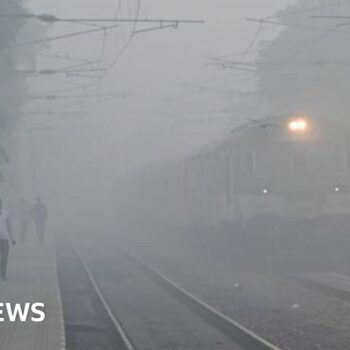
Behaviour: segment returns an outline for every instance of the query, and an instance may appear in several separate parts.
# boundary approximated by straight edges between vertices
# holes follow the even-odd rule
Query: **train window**
[[[268,144],[259,145],[259,148],[255,149],[252,153],[253,173],[258,177],[285,177],[290,173],[291,169],[291,149],[290,145],[283,143],[266,143]]]
[[[341,175],[345,173],[347,168],[347,152],[343,149],[333,146],[325,146],[309,149],[307,153],[307,168],[310,173],[317,175],[337,175]]]

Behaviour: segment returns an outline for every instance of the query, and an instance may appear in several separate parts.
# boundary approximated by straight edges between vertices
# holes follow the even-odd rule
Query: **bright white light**
[[[290,121],[289,128],[290,130],[295,131],[299,129],[300,127],[299,122],[297,121],[292,121],[291,123]]]
[[[299,119],[294,119],[289,122],[288,127],[291,132],[305,132],[308,128],[308,122],[303,118],[297,118]]]
[[[264,188],[262,192],[264,195],[268,194],[268,189]]]
[[[334,192],[338,192],[336,193],[340,192],[340,188],[339,187],[335,187],[334,190]]]

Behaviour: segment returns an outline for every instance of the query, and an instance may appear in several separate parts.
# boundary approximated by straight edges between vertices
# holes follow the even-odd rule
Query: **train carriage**
[[[128,186],[132,191],[127,200],[123,201],[123,206],[129,209],[125,203],[129,201],[130,210],[137,210],[138,221],[142,218],[142,225],[150,225],[154,224],[205,227],[218,227],[238,222],[242,226],[255,221],[266,222],[271,226],[274,222],[316,219],[322,217],[350,215],[350,128],[332,121],[300,116],[291,117],[271,117],[260,120],[250,121],[229,133],[224,139],[206,146],[199,151],[185,159],[174,161],[161,166],[149,166]]]
[[[195,178],[190,181],[196,184],[193,195],[199,197],[192,201],[198,205],[192,209],[196,212],[204,211],[201,216],[211,219],[213,224],[218,224],[224,220],[245,220],[263,213],[270,214],[284,218],[296,218],[315,217],[324,214],[339,214],[349,212],[350,204],[349,190],[350,186],[350,172],[349,161],[350,153],[349,128],[331,121],[312,120],[311,118],[296,116],[292,117],[273,117],[251,122],[233,131],[224,141],[206,148],[195,156],[187,160],[187,170]]]

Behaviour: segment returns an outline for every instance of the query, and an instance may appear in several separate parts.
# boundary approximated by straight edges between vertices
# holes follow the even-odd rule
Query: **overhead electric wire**
[[[77,77],[81,78],[86,77],[98,79],[99,84],[92,84],[91,87],[96,86],[100,92],[102,80],[115,65],[131,43],[135,35],[139,32],[147,31],[157,29],[163,29],[168,26],[176,27],[180,24],[190,24],[203,23],[206,21],[191,19],[168,19],[140,17],[141,9],[141,0],[136,0],[136,6],[132,5],[130,1],[124,3],[123,0],[119,0],[114,14],[114,18],[60,18],[50,14],[0,14],[0,18],[9,18],[14,19],[18,18],[35,19],[46,23],[53,24],[61,22],[65,23],[80,24],[94,26],[94,28],[77,32],[63,34],[15,44],[5,47],[0,48],[0,50],[12,49],[35,45],[38,45],[54,41],[67,39],[99,32],[103,32],[103,37],[100,50],[98,54],[98,59],[99,65],[106,66],[106,69],[102,68],[80,69],[73,69],[74,66],[67,69],[56,70],[55,73],[61,72],[70,77]],[[112,45],[110,43],[116,34],[113,28],[120,28],[118,40],[120,43],[120,32],[125,33],[125,42],[118,44],[117,53],[109,63],[106,53],[106,49]],[[71,95],[71,97],[65,96],[67,98],[88,99],[94,97],[98,99],[110,99],[116,95],[92,94]],[[138,30],[137,26],[139,23],[146,24],[158,23],[160,27],[154,28],[141,28]],[[47,75],[54,74],[54,70],[44,70],[36,71],[34,70],[29,73]],[[43,99],[50,100],[64,98],[63,94],[61,97],[52,94],[47,96]],[[68,91],[82,88],[84,87],[75,87],[68,89],[57,89],[54,91]],[[88,72],[103,72],[97,76],[88,74]],[[124,8],[127,9],[128,13],[122,13]],[[93,64],[87,60],[86,65]],[[106,23],[111,23],[112,25],[105,26]],[[59,59],[66,59],[62,57]]]
[[[67,56],[63,56],[55,54],[49,54],[37,53],[36,56],[39,57],[51,58],[59,60],[71,61],[82,62],[87,62],[85,63],[92,62],[86,59],[71,57]]]
[[[190,24],[205,23],[205,20],[198,20],[188,19],[190,20],[182,19],[170,19],[154,18],[150,19],[146,18],[141,19],[139,18],[60,18],[50,14],[37,15],[33,14],[22,15],[10,14],[2,14],[0,17],[6,18],[6,17],[10,18],[14,18],[18,16],[28,18],[34,18],[50,23],[62,22],[85,23],[90,23],[88,22],[97,23],[136,23],[134,22],[141,23],[177,23]]]
[[[32,100],[49,100],[70,99],[91,98],[97,98],[104,97],[108,98],[113,97],[124,97],[128,94],[126,93],[107,93],[103,94],[87,94],[67,95],[44,95],[40,96],[30,95],[24,96],[24,98]]]
[[[258,93],[254,91],[246,91],[230,90],[222,89],[210,86],[204,86],[200,85],[190,84],[181,83],[180,85],[187,87],[188,87],[205,91],[213,91],[222,94],[235,95],[242,96],[251,95],[255,95]]]
[[[134,19],[130,18],[120,19],[116,18],[106,19],[91,18],[87,19],[59,19],[59,21],[64,22],[73,22],[77,23],[82,22],[89,23],[87,22],[104,23],[173,23],[194,24],[202,24],[206,22],[203,20],[198,20],[170,19],[160,19],[162,18],[156,19],[146,19],[148,18],[140,19],[138,18]]]
[[[306,25],[301,25],[293,23],[285,23],[278,21],[274,20],[269,20],[261,18],[247,18],[247,21],[252,22],[254,22],[262,24],[267,24],[293,28],[302,30],[315,31],[331,32],[338,33],[342,33],[349,34],[350,32],[350,31],[338,30],[340,29],[332,28],[327,28],[314,26]]]
[[[309,17],[312,19],[323,20],[325,19],[330,20],[328,19],[339,20],[343,20],[350,19],[350,15],[314,15]],[[337,28],[338,28],[350,25],[350,22],[344,22],[342,23],[338,23],[334,26]]]
[[[350,65],[350,61],[348,60],[343,60],[327,61],[323,60],[305,61],[290,61],[287,60],[283,61],[264,61],[248,62],[244,62],[234,61],[225,63],[228,65],[237,66],[244,66],[242,67],[248,66],[269,65],[284,66],[282,65],[291,66],[315,66],[336,65],[348,66]]]
[[[315,19],[350,19],[350,15],[314,15],[310,16],[310,18]]]
[[[242,56],[243,53],[245,55],[259,53],[260,51],[260,49],[255,49],[249,50],[248,47],[244,51],[236,52],[229,54],[212,57],[208,57],[209,60],[218,60],[227,58],[232,57]]]
[[[137,20],[140,13],[141,4],[141,0],[138,0],[137,3],[135,14],[135,20],[133,23],[133,27],[131,33],[126,41],[122,47],[120,52],[117,55],[112,61],[109,65],[109,69],[114,69],[112,68],[116,65],[120,58],[124,53],[130,45],[134,36],[137,24],[136,20]]]
[[[98,72],[103,72],[107,70],[103,68],[74,68],[76,69],[70,68],[63,68],[61,69],[52,69],[30,70],[24,70],[18,69],[6,71],[0,71],[0,74],[21,74],[38,75],[49,76],[59,74],[65,74],[67,75],[77,73]]]
[[[63,92],[67,92],[71,91],[82,90],[91,88],[95,86],[95,84],[88,83],[90,84],[86,84],[72,87],[68,88],[64,88],[52,90],[53,91],[45,92],[45,93],[49,95],[62,93]]]
[[[60,35],[36,40],[19,43],[0,48],[0,50],[12,49],[22,47],[41,44],[53,41],[61,40],[79,36],[86,35],[97,32],[110,29],[116,28],[120,25],[115,24],[117,25],[113,25],[100,28],[93,29],[82,31],[65,34]]]

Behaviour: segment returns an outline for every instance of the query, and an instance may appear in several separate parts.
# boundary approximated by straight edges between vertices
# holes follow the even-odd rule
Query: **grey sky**
[[[39,156],[43,173],[63,166],[70,171],[66,175],[71,179],[72,187],[79,183],[81,192],[94,185],[104,183],[107,193],[113,186],[113,182],[117,174],[132,171],[149,162],[183,154],[202,144],[218,137],[246,117],[243,113],[235,113],[235,103],[231,98],[211,91],[201,91],[181,85],[190,84],[217,87],[223,89],[251,88],[251,84],[244,82],[248,76],[206,66],[207,57],[225,55],[245,50],[256,34],[259,26],[246,21],[246,17],[260,17],[272,15],[278,10],[296,1],[289,0],[143,0],[141,15],[151,18],[183,18],[206,19],[205,25],[183,25],[176,30],[170,29],[136,35],[130,46],[113,69],[109,71],[101,87],[101,92],[124,91],[133,93],[123,100],[114,101],[95,107],[90,115],[78,118],[68,118],[60,116],[31,116],[27,123],[34,125],[52,124],[56,130],[33,133],[38,149],[45,149],[47,153]],[[118,4],[117,0],[84,0],[83,5],[81,0],[28,0],[28,6],[34,13],[50,13],[64,17],[109,17],[113,15]],[[102,39],[101,33],[87,37],[53,43],[46,52],[66,54],[73,56],[97,57]],[[35,80],[29,83],[29,89],[38,93],[71,86],[59,79],[53,81]],[[75,25],[56,25],[47,33],[51,35],[75,31],[81,28]],[[276,28],[263,27],[262,37],[269,39],[276,35]],[[59,153],[60,164],[50,165],[50,157]],[[50,60],[39,60],[38,65],[46,67],[57,63]],[[81,171],[90,175],[85,182],[80,179]],[[42,105],[31,105],[32,110],[44,109]],[[107,50],[113,53],[113,46],[110,41]],[[129,12],[125,9],[121,16],[127,16]],[[36,181],[42,186],[44,182],[40,178]],[[123,26],[120,31],[127,31],[127,27]],[[90,109],[92,104],[87,101],[87,105]],[[48,179],[46,187],[51,187]],[[47,179],[53,177],[46,174]]]
[[[105,91],[117,90],[133,92],[133,97],[103,108],[105,110],[117,110],[122,111],[121,119],[126,119],[125,114],[150,114],[154,116],[167,113],[170,108],[181,117],[200,117],[220,111],[222,105],[228,103],[214,93],[198,96],[198,91],[181,86],[181,83],[229,87],[242,82],[236,76],[205,65],[207,56],[223,55],[244,50],[257,31],[258,25],[246,22],[246,17],[260,17],[273,14],[279,9],[294,1],[282,0],[221,0],[217,1],[187,0],[168,1],[164,0],[143,0],[141,16],[160,18],[195,18],[208,20],[205,25],[185,25],[176,30],[167,30],[137,35],[130,47],[112,71],[110,71],[103,85]],[[53,13],[65,17],[109,17],[117,7],[118,0],[84,0],[84,7],[79,0],[62,1],[52,0],[32,0],[28,3],[36,13]],[[80,38],[54,44],[51,51],[56,52],[64,51],[74,56],[87,50],[94,56],[101,42],[101,35],[97,34],[86,38]],[[68,32],[78,30],[77,26],[70,26],[66,28],[57,24],[54,33]],[[265,28],[264,35],[268,38],[274,34],[276,28]],[[171,115],[168,121],[171,125]],[[183,108],[176,108],[179,104]],[[188,95],[194,95],[193,99]]]

